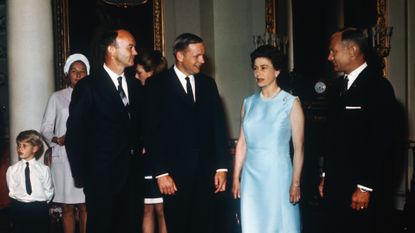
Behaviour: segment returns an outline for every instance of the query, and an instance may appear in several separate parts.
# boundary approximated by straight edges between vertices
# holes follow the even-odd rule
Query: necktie
[[[32,192],[32,190],[30,178],[30,173],[29,164],[30,163],[26,162],[25,175],[25,181],[26,191],[30,196]]]
[[[345,75],[343,79],[343,82],[341,91],[341,95],[344,95],[348,89],[348,80],[349,82],[347,75]]]
[[[191,101],[192,102],[194,102],[194,97],[192,87],[190,83],[190,78],[188,77],[184,78],[186,79],[186,85],[187,95]]]
[[[128,101],[125,93],[122,87],[122,78],[121,76],[117,78],[118,80],[118,86],[117,90],[121,98],[124,105],[125,106],[129,105],[128,104]]]

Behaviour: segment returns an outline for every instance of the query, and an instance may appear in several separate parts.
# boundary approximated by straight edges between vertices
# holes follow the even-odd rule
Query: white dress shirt
[[[350,73],[348,74],[344,74],[347,75],[348,80],[348,84],[347,89],[349,89],[352,85],[353,83],[361,72],[367,67],[367,63],[366,62],[364,63],[360,66],[354,70]]]
[[[9,167],[6,173],[6,178],[9,191],[9,196],[14,199],[21,202],[26,202],[26,203],[38,201],[41,202],[49,202],[52,200],[54,193],[54,189],[50,172],[49,167],[34,159],[27,161],[22,159],[15,164]],[[30,176],[32,191],[31,195],[27,194],[26,190],[25,181],[25,174],[26,162],[29,162]]]
[[[187,76],[183,73],[174,65],[174,70],[185,92],[187,93],[187,87],[186,89],[187,82],[185,78],[188,77],[192,88],[194,101],[196,101],[195,83],[195,79],[194,75],[191,75]]]
[[[105,63],[104,63],[103,67],[109,75],[115,86],[116,90],[118,90],[118,85],[119,87],[118,81],[118,77],[122,76],[122,87],[125,93],[127,100],[128,104],[129,103],[129,99],[128,88],[126,80],[124,73],[123,71],[123,73],[119,75],[114,72],[109,68],[107,67]]]

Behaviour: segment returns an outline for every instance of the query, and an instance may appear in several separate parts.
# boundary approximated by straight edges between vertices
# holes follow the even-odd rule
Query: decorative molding
[[[55,89],[58,90],[63,88],[66,86],[65,77],[63,72],[63,68],[65,63],[65,60],[68,55],[69,51],[69,30],[68,7],[68,0],[53,0],[52,2],[54,22],[53,26],[54,30],[54,36],[55,40],[54,45],[55,53],[54,51],[55,65]]]
[[[265,26],[266,32],[273,33],[277,33],[276,23],[276,19],[275,8],[276,8],[275,4],[275,0],[265,0],[265,23],[266,23]]]
[[[163,2],[162,1],[164,0],[154,0],[153,3],[153,23],[154,43],[154,49],[161,51],[165,56],[164,43],[164,15],[162,6]]]
[[[101,0],[104,2],[108,4],[117,6],[118,7],[126,8],[131,6],[135,6],[147,3],[149,1],[147,0]]]
[[[387,18],[387,9],[386,11],[387,4],[386,6],[387,1],[385,0],[377,0],[376,5],[377,14],[376,23],[379,28],[379,35],[377,43],[376,49],[378,53],[381,57],[386,57],[389,55],[390,49],[390,41],[390,36],[388,36],[388,26],[386,18]]]

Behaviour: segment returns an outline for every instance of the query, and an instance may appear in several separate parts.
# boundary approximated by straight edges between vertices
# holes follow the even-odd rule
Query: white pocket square
[[[347,106],[344,108],[349,109],[360,109],[363,107],[359,106]]]

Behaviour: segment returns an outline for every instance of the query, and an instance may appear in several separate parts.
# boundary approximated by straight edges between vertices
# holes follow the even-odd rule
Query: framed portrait
[[[79,53],[86,55],[92,66],[96,60],[94,56],[94,50],[98,42],[101,33],[111,28],[124,28],[131,32],[136,39],[137,49],[144,48],[152,48],[164,52],[163,12],[162,5],[162,0],[52,0],[53,5],[55,64],[55,88],[60,89],[66,86],[66,83],[63,71],[65,60],[70,54]]]

